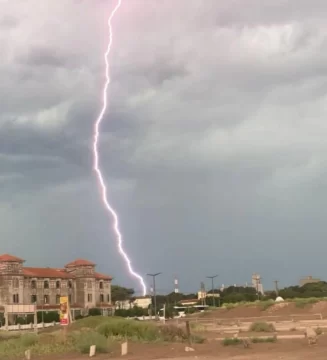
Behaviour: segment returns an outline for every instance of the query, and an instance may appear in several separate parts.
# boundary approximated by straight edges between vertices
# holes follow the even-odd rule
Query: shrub
[[[108,321],[101,324],[96,328],[97,332],[98,332],[108,338],[109,337],[134,338],[133,339],[152,341],[155,340],[159,337],[159,330],[157,326],[153,323],[143,322],[136,322],[132,320],[121,319],[117,318],[113,318]]]
[[[30,347],[34,345],[38,342],[38,336],[35,334],[25,334],[21,336],[20,339],[19,339],[23,347]]]
[[[79,333],[76,333],[72,335],[72,339],[75,349],[81,353],[84,354],[88,353],[91,345],[96,345],[96,352],[101,353],[107,353],[109,350],[108,341],[106,337],[99,333],[91,330],[92,331],[83,331]]]
[[[323,334],[323,330],[319,327],[315,329],[316,335],[318,335],[318,336]]]
[[[252,323],[249,329],[249,331],[254,332],[271,332],[275,331],[275,328],[273,324],[264,322],[256,322]]]
[[[226,338],[223,340],[223,344],[224,346],[237,345],[243,342],[238,338]]]
[[[270,307],[276,303],[272,300],[264,300],[266,301],[261,301],[259,304],[260,309],[263,311],[267,310]]]
[[[251,338],[251,342],[254,343],[273,343],[277,341],[277,337],[275,336],[271,337],[255,338],[257,337]]]

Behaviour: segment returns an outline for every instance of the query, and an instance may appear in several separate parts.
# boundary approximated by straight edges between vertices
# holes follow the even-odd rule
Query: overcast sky
[[[125,247],[132,258],[134,268],[143,275],[149,272],[163,272],[157,282],[158,291],[172,291],[174,275],[178,276],[181,291],[195,291],[207,275],[219,274],[218,285],[250,282],[253,271],[261,274],[266,288],[272,288],[274,279],[280,280],[280,286],[297,282],[301,276],[310,275],[326,278],[326,246],[327,106],[326,98],[327,82],[327,2],[322,0],[202,0],[125,0],[113,22],[114,34],[111,61],[110,105],[101,128],[100,160],[109,189],[110,200],[119,213]],[[0,0],[0,252],[21,256],[29,266],[60,266],[76,258],[86,258],[98,264],[99,270],[112,275],[116,283],[141,289],[137,281],[129,276],[122,260],[117,254],[111,223],[102,205],[92,164],[92,128],[101,106],[101,92],[104,80],[103,54],[108,40],[107,19],[116,1],[107,0]]]

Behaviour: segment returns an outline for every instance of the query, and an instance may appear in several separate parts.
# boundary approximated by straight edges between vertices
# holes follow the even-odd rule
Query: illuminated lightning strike
[[[112,216],[113,220],[113,229],[117,239],[117,243],[119,252],[122,256],[125,261],[129,271],[131,275],[138,279],[142,287],[143,291],[143,295],[146,295],[146,286],[143,278],[137,273],[133,270],[130,259],[124,250],[122,244],[122,235],[120,231],[119,226],[118,215],[110,204],[108,198],[107,194],[107,190],[99,164],[98,142],[100,133],[99,129],[104,115],[107,108],[107,93],[108,87],[110,83],[109,68],[109,61],[108,59],[111,48],[112,42],[112,26],[111,22],[116,12],[117,12],[121,5],[122,0],[118,0],[117,4],[110,15],[108,20],[109,36],[109,42],[104,56],[106,67],[105,73],[106,77],[106,81],[103,90],[103,104],[102,109],[95,123],[94,128],[94,140],[93,144],[94,162],[94,169],[97,175],[99,183],[102,196],[102,200],[105,207],[108,212],[108,214]]]

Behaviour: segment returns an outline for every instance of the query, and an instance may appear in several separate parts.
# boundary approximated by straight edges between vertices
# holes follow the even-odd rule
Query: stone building
[[[111,309],[111,277],[106,275],[101,274],[95,271],[95,264],[87,260],[82,259],[78,259],[68,264],[63,268],[53,268],[23,267],[24,260],[8,254],[0,255],[0,306],[11,304],[36,304],[38,309],[42,309],[47,310],[59,308],[60,296],[68,296],[72,309],[86,310],[92,308],[96,308]]]

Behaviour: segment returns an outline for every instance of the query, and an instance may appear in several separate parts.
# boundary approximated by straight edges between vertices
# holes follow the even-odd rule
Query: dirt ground
[[[204,360],[204,359],[233,360],[302,360],[310,358],[310,360],[326,360],[327,348],[327,335],[323,335],[319,337],[318,344],[309,347],[305,339],[295,340],[282,340],[275,343],[252,344],[249,349],[244,349],[243,345],[231,346],[224,347],[220,342],[211,341],[207,343],[193,346],[195,352],[185,352],[185,344],[141,344],[129,343],[129,354],[123,358],[126,360],[152,360],[166,359],[183,360],[191,359]],[[113,359],[111,360],[122,359],[119,352],[119,347],[110,354],[102,355],[97,355],[95,359],[103,360]],[[88,358],[88,356],[78,356],[65,356],[47,357],[47,360],[82,360]]]
[[[241,306],[234,308],[230,309],[226,309],[222,308],[215,311],[209,311],[201,314],[201,318],[204,319],[214,319],[212,318],[227,319],[247,318],[256,317],[277,317],[281,320],[289,319],[293,315],[298,315],[301,319],[305,320],[306,318],[311,319],[313,318],[315,314],[321,314],[323,318],[327,318],[327,301],[320,301],[315,304],[307,305],[303,308],[297,307],[295,303],[281,303],[275,304],[269,307],[264,311],[257,306]],[[198,317],[195,313],[193,317]]]
[[[275,343],[267,343],[251,344],[250,348],[246,349],[242,345],[223,346],[221,341],[217,340],[218,333],[212,332],[206,332],[205,336],[207,339],[204,344],[191,345],[196,350],[193,352],[185,352],[185,344],[174,343],[162,344],[129,343],[129,351],[128,355],[124,356],[124,360],[159,360],[163,359],[182,360],[186,359],[209,360],[213,359],[228,360],[302,360],[306,359],[315,360],[327,360],[327,334],[319,336],[317,345],[309,346],[306,339],[280,339]],[[301,315],[301,320],[305,320],[307,314],[308,319],[312,319],[313,314],[321,313],[323,318],[327,319],[327,302],[319,302],[319,303],[301,308],[295,306],[295,304],[277,304],[263,311],[256,307],[240,307],[228,310],[223,309],[205,314],[198,319],[213,321],[216,319],[236,320],[242,318],[248,318],[244,321],[254,321],[249,318],[261,317],[262,320],[271,316],[278,316],[278,322],[285,320],[290,321],[290,315],[298,314]],[[102,355],[97,355],[95,359],[104,360],[114,360],[123,359],[120,355],[120,348],[118,345],[110,354]],[[82,360],[90,357],[87,356],[68,356],[47,357],[47,360]],[[42,358],[34,358],[40,360]]]

